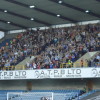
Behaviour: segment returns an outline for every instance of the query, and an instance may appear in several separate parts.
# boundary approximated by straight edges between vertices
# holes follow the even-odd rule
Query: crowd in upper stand
[[[76,26],[68,28],[61,28],[51,29],[51,33],[53,33],[53,35],[52,39],[49,40],[53,40],[53,43],[50,43],[49,41],[49,46],[47,46],[45,50],[41,52],[41,54],[37,56],[33,62],[29,64],[27,61],[27,68],[39,69],[42,68],[59,68],[61,63],[68,63],[68,67],[72,67],[73,66],[72,64],[79,58],[87,52],[98,51],[100,50],[100,26],[98,25],[87,25],[85,26]],[[99,66],[100,64],[100,63],[98,63],[99,64],[95,64],[95,66]],[[88,66],[90,61],[88,61],[87,60]],[[100,62],[100,58],[99,57],[99,61]],[[49,38],[51,37],[49,36],[48,36]],[[48,31],[50,31],[49,29]],[[98,56],[100,57],[99,55]]]
[[[25,57],[33,55],[37,57],[31,63],[27,62],[27,66],[26,64],[27,69],[31,69],[50,68],[59,68],[61,63],[68,63],[68,67],[72,67],[74,62],[86,53],[89,52],[96,51],[100,51],[100,24],[89,24],[87,25],[78,25],[70,27],[58,28],[51,28],[43,30],[36,29],[38,30],[34,31],[34,30],[29,31],[29,30],[25,32],[18,35],[17,37],[10,41],[10,44],[6,43],[6,46],[0,48],[0,68],[2,71],[3,67],[14,66],[24,59],[25,59]],[[98,65],[96,66],[100,66],[100,55],[98,55]],[[90,61],[88,61],[88,63],[92,62]],[[89,64],[89,66],[92,65],[90,64]]]
[[[93,58],[92,58],[87,62],[88,66],[93,67],[100,67],[100,53],[98,54]]]

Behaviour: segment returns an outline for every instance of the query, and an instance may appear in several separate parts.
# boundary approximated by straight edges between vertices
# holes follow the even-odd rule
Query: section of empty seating
[[[82,95],[84,92],[81,90],[34,90],[30,91],[16,90],[0,90],[0,100],[7,100],[7,96],[8,98],[8,100],[41,100],[42,97],[52,97],[53,95],[53,100],[72,100],[76,98],[78,97],[76,96]],[[8,95],[6,94],[9,93]]]
[[[93,97],[90,99],[88,100],[100,100],[100,94],[99,96]]]
[[[80,100],[96,92],[98,90],[94,90],[90,91],[82,95],[81,95],[74,100],[80,99],[78,100]]]
[[[22,90],[0,90],[0,100],[7,100],[7,93],[10,92],[25,92]]]

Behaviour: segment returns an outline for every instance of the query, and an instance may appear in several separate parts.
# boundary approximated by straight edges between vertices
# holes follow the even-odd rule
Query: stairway
[[[29,63],[34,60],[35,57],[33,56],[30,57],[32,58],[28,57],[27,57],[22,61],[15,66],[15,70],[25,70],[25,66],[28,61]]]
[[[85,60],[89,60],[99,53],[99,51],[94,51],[96,52],[88,52],[80,58],[74,63],[74,67],[81,67],[81,60],[83,60],[83,66],[85,67],[89,67],[87,65],[87,61]]]

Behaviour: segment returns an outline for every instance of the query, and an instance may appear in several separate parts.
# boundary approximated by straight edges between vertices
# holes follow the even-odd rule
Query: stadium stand
[[[94,95],[100,92],[97,90],[93,90],[86,93],[82,90],[34,90],[30,91],[18,90],[0,90],[0,100],[40,100],[42,97],[46,97],[48,95],[45,93],[53,93],[53,99],[56,100],[90,100],[90,99],[85,99],[90,96],[91,98],[94,98],[92,97],[91,96],[92,95]],[[39,93],[41,94],[37,97],[36,94]],[[96,95],[96,97],[94,97],[95,98],[100,97]],[[7,98],[7,94],[9,96],[8,99]],[[95,100],[96,99],[92,99],[91,100]]]
[[[95,51],[97,52],[88,52],[80,58],[74,63],[74,67],[83,67],[81,66],[88,67],[95,67],[100,66],[99,64],[95,65],[92,64],[91,61],[93,62],[93,60],[92,60],[95,56],[99,55],[99,51]],[[95,63],[95,62],[94,61],[94,63]]]
[[[53,91],[53,96],[54,100],[72,100],[85,93],[83,92],[85,91],[79,90],[33,90],[29,92],[28,91],[18,90],[4,90],[0,91],[0,96],[1,94],[0,99],[1,100],[6,100],[7,96],[7,93],[11,94],[10,95],[8,100],[13,100],[14,97],[14,100],[20,100],[21,97],[21,100],[29,100],[27,99],[32,100],[39,100],[41,99],[39,98],[44,96],[45,98],[46,94],[43,95],[42,93],[50,93],[51,92],[52,93]],[[36,93],[40,93],[39,97],[35,97],[37,98],[34,97],[37,96],[31,93],[35,93],[36,95]],[[23,91],[23,93],[24,94],[20,95],[16,93],[22,93]],[[94,93],[92,92],[90,93],[89,91],[88,95]],[[30,93],[32,94],[28,97],[28,94]]]
[[[0,65],[2,66],[1,69],[3,69],[3,67],[6,67],[6,70],[8,66],[14,66],[23,60],[28,56],[35,55],[33,56],[37,56],[33,62],[32,63],[28,63],[27,61],[27,69],[31,68],[30,67],[34,69],[47,68],[60,68],[60,64],[63,63],[67,63],[67,67],[72,67],[74,62],[85,54],[85,53],[95,51],[99,51],[100,49],[99,44],[100,46],[100,43],[99,38],[97,34],[99,34],[100,28],[99,24],[94,25],[90,24],[91,25],[81,26],[76,26],[65,28],[60,28],[50,29],[46,30],[28,31],[24,33],[18,34],[18,36],[11,40],[10,43],[6,43],[6,46],[0,48],[1,56],[1,61]],[[84,66],[81,64],[81,68],[82,67]],[[81,59],[81,62],[82,64],[83,62]],[[99,66],[99,65],[100,64],[96,65]],[[98,57],[99,59],[99,54]]]
[[[100,100],[100,0],[0,0],[0,100]]]

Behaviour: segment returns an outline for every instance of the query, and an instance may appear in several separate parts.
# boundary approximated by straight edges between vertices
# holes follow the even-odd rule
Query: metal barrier
[[[83,60],[83,65],[81,61],[77,62],[76,61],[73,65],[73,67],[88,67],[88,62]]]
[[[61,63],[60,66],[60,68],[69,68],[73,67],[73,63],[68,64],[70,63]]]
[[[60,64],[60,68],[67,68],[78,67],[82,67],[81,62],[77,62],[77,63],[72,64],[74,63],[62,63]],[[26,65],[18,65],[16,66],[12,66],[4,67],[3,70],[23,70],[27,69]],[[84,60],[83,67],[88,67],[87,61],[86,63]]]
[[[26,66],[24,65],[19,65],[15,66],[8,66],[3,68],[3,70],[25,70],[26,68]]]

